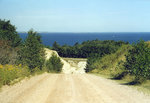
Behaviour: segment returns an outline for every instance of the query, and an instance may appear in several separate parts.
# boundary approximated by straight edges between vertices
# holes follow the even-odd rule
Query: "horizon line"
[[[56,32],[42,31],[36,31],[34,32],[41,33],[150,33],[150,31],[148,32]],[[28,33],[28,31],[16,31],[19,33]]]

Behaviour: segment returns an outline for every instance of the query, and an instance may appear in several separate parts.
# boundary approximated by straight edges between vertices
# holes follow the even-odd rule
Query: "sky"
[[[18,31],[22,32],[26,32],[32,28],[36,31],[41,32],[150,32],[150,0],[0,0],[0,19],[10,20],[12,24],[16,26],[17,30]]]

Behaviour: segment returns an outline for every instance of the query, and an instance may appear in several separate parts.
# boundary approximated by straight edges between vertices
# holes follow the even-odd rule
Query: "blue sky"
[[[98,32],[150,32],[150,0],[0,0],[0,19],[1,19],[11,20],[11,23],[15,25],[17,27],[17,31],[27,31],[32,28],[36,31],[43,32]]]

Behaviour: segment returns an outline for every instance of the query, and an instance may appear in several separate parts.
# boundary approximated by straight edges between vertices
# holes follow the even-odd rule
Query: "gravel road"
[[[150,103],[150,97],[147,96],[141,93],[134,89],[124,85],[120,85],[117,83],[111,80],[100,77],[94,75],[86,74],[53,74],[43,73],[45,74],[35,76],[29,79],[26,79],[12,86],[4,86],[1,91],[0,94],[0,103]]]

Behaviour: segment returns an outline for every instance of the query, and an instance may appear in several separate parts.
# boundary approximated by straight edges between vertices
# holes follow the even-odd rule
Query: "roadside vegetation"
[[[51,72],[52,69],[54,73],[55,72],[61,72],[62,65],[63,65],[60,60],[60,59],[55,56],[53,56],[47,62],[45,59],[45,54],[44,47],[46,47],[42,44],[41,37],[38,33],[32,30],[30,30],[29,29],[27,38],[23,41],[20,37],[18,33],[16,32],[16,28],[15,26],[11,24],[9,20],[8,21],[4,20],[0,20],[0,87],[3,85],[8,85],[13,84],[19,81],[25,77],[29,77],[36,74],[40,74],[46,72]]]
[[[62,68],[63,64],[58,56],[53,53],[50,59],[46,62],[46,66],[48,70],[48,72],[51,72],[60,73]]]
[[[21,64],[19,65],[13,65],[8,64],[4,65],[0,65],[0,86],[5,85],[9,85],[19,81],[25,77],[29,76],[30,75],[30,71],[29,71],[28,67],[22,66]]]

